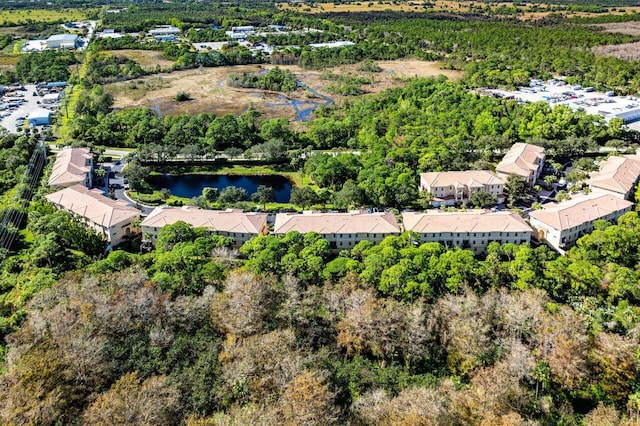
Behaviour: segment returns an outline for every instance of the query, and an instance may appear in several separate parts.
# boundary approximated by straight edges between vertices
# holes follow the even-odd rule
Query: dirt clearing
[[[155,75],[126,82],[113,83],[105,86],[106,90],[114,96],[115,100],[114,106],[120,108],[143,106],[152,109],[157,115],[194,114],[206,112],[222,115],[227,113],[240,114],[252,106],[262,114],[263,118],[283,117],[293,121],[303,121],[309,118],[312,110],[322,104],[336,103],[340,106],[346,97],[330,93],[327,88],[332,82],[321,78],[322,73],[329,71],[335,74],[366,76],[373,79],[373,83],[361,86],[368,93],[376,93],[385,89],[402,85],[404,78],[436,76],[442,74],[454,81],[462,76],[460,72],[440,69],[437,63],[415,60],[377,61],[382,71],[377,73],[359,71],[360,64],[338,67],[323,71],[308,70],[295,66],[280,66],[293,72],[304,87],[289,93],[281,93],[252,89],[239,89],[228,86],[226,80],[231,73],[256,72],[276,67],[272,65],[250,65],[195,69]],[[175,101],[174,96],[179,92],[187,92],[193,100],[182,102]]]
[[[150,69],[154,68],[158,65],[163,69],[167,69],[175,62],[171,60],[163,59],[161,51],[147,50],[136,50],[133,49],[129,50],[108,50],[103,52],[116,57],[124,57],[136,61],[144,69]]]

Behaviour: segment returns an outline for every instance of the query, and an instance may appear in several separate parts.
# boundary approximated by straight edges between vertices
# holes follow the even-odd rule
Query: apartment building
[[[612,156],[601,163],[598,172],[592,173],[588,182],[591,188],[595,190],[603,190],[626,199],[630,199],[634,189],[637,184],[640,177],[640,155],[627,155],[625,156]]]
[[[76,184],[44,197],[58,208],[72,213],[81,218],[84,223],[109,242],[111,247],[117,246],[139,231],[137,223],[140,219],[140,211],[121,200],[114,200],[103,195],[99,189],[89,189],[81,184]]]
[[[450,206],[459,203],[465,204],[469,202],[474,193],[483,191],[489,193],[497,198],[498,203],[504,203],[504,189],[505,181],[498,177],[494,172],[486,170],[473,170],[469,171],[430,172],[420,174],[420,190],[430,192],[433,197],[431,204],[436,207],[445,206]]]
[[[496,167],[496,171],[497,175],[505,180],[512,175],[522,176],[530,186],[535,185],[543,169],[545,159],[544,148],[526,143],[515,143],[505,155],[500,163]]]
[[[449,212],[435,211],[423,213],[413,212],[406,212],[402,214],[405,230],[419,234],[422,242],[437,242],[449,247],[458,247],[471,250],[476,254],[484,253],[491,242],[520,244],[530,243],[532,228],[515,212],[494,212],[486,210],[477,211],[457,212]]]
[[[48,182],[49,186],[53,188],[64,188],[79,184],[83,185],[88,188],[92,187],[93,161],[93,155],[88,148],[64,148],[59,151],[56,157]]]
[[[194,227],[203,227],[219,235],[233,238],[237,248],[250,239],[268,233],[267,218],[267,213],[246,213],[239,209],[215,210],[207,210],[192,206],[185,206],[181,208],[162,206],[154,209],[141,224],[143,234],[150,237],[153,242],[157,240],[159,232],[162,227],[182,221]]]
[[[584,196],[580,196],[570,200],[555,204],[546,204],[542,209],[531,212],[529,216],[529,222],[536,231],[537,240],[546,240],[548,244],[562,253],[573,244],[582,236],[593,231],[595,220],[604,220],[612,222],[625,213],[632,210],[633,203],[613,194],[601,192],[597,192]]]
[[[306,211],[302,213],[284,213],[276,215],[273,233],[277,235],[282,235],[292,231],[303,233],[316,232],[323,236],[329,243],[331,249],[336,250],[350,249],[363,240],[367,240],[377,244],[388,236],[399,236],[402,232],[394,215],[390,212],[382,212],[352,211],[345,213],[327,213]]]

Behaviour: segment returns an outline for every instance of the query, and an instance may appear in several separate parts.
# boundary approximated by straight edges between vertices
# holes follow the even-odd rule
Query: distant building
[[[471,250],[476,254],[484,253],[491,242],[521,244],[529,243],[532,235],[532,228],[515,212],[494,212],[483,210],[481,211],[453,212],[445,212],[435,211],[426,213],[406,212],[402,214],[405,230],[414,232],[420,235],[421,242],[437,242],[447,247],[458,247]]]
[[[453,205],[457,203],[468,203],[474,193],[484,191],[496,197],[498,203],[504,203],[504,186],[505,182],[494,173],[486,170],[470,171],[431,172],[420,174],[420,190],[430,192],[433,197],[431,203],[434,207]]]
[[[598,172],[592,173],[588,182],[591,188],[607,191],[615,195],[619,195],[625,199],[630,199],[634,189],[637,184],[640,177],[640,155],[628,155],[624,156],[612,156],[601,163]]]
[[[149,34],[154,37],[171,35],[175,36],[181,34],[182,31],[178,28],[170,25],[162,25],[154,28],[149,31]]]
[[[154,36],[154,39],[161,42],[173,42],[177,41],[177,39],[175,35],[158,35]]]
[[[79,39],[78,35],[74,34],[60,34],[56,35],[52,35],[45,41],[47,48],[54,49],[76,49],[79,44]]]
[[[33,110],[28,116],[27,119],[29,126],[34,126],[49,125],[51,122],[52,111],[44,109]]]
[[[539,241],[543,240],[562,253],[584,235],[593,231],[593,225],[596,220],[614,221],[624,213],[631,211],[633,204],[621,197],[606,193],[592,193],[587,196],[580,196],[570,200],[555,204],[544,204],[543,209],[530,212],[529,221],[531,225],[537,232],[537,237]]]
[[[332,41],[334,42],[316,43],[309,44],[310,47],[317,48],[340,48],[354,45],[356,44],[350,41]]]
[[[303,233],[315,232],[323,236],[329,243],[331,249],[336,250],[350,249],[363,240],[367,240],[377,244],[388,236],[399,236],[402,232],[394,215],[390,212],[369,213],[365,211],[353,211],[346,213],[327,213],[306,211],[301,214],[297,213],[284,213],[276,215],[273,234],[282,235],[292,231]]]
[[[526,143],[515,143],[503,158],[501,162],[497,165],[496,170],[497,175],[506,180],[511,175],[515,175],[523,177],[530,186],[535,185],[540,174],[543,168],[545,159],[544,148]]]
[[[61,97],[61,95],[58,91],[58,93],[50,93],[43,96],[41,102],[46,105],[55,104],[59,102]]]
[[[143,234],[148,235],[153,242],[157,241],[159,231],[165,226],[182,221],[194,227],[203,227],[221,236],[234,238],[236,246],[240,246],[250,239],[268,232],[267,221],[267,213],[246,213],[239,209],[215,210],[207,210],[189,206],[185,206],[181,208],[162,206],[154,209],[141,224]]]
[[[232,27],[231,31],[235,33],[241,33],[239,32],[246,33],[251,33],[255,32],[255,27],[253,26],[238,26],[236,27]]]
[[[49,179],[48,183],[50,187],[59,188],[63,188],[78,184],[84,185],[86,187],[91,188],[92,184],[93,164],[93,155],[88,148],[66,148],[59,151],[56,157]]]
[[[98,189],[89,189],[81,185],[74,185],[44,197],[59,209],[68,211],[80,217],[86,225],[104,238],[113,247],[122,243],[138,232],[136,223],[140,218],[140,211],[120,200],[113,200],[107,197]]]

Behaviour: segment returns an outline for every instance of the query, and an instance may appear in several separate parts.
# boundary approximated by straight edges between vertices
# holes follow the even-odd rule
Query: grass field
[[[427,10],[436,12],[463,13],[486,11],[487,6],[494,12],[506,8],[514,8],[513,3],[507,2],[486,3],[474,1],[440,0],[430,1],[406,1],[402,2],[385,0],[378,1],[361,1],[350,3],[337,4],[331,3],[280,3],[276,6],[284,10],[293,10],[308,13],[363,12],[385,11],[406,12],[414,12]],[[521,20],[532,20],[544,18],[552,13],[561,13],[568,17],[578,17],[601,16],[601,13],[574,12],[562,10],[567,5],[549,5],[547,10],[544,5],[523,4],[519,3],[517,17]],[[607,13],[616,15],[620,14],[640,12],[640,7],[636,6],[620,8],[609,8]]]
[[[0,10],[0,25],[21,25],[30,22],[39,22],[52,23],[60,21],[65,22],[81,21],[86,19],[96,13],[98,9],[82,9],[70,8],[72,9],[50,10],[37,9],[15,10]]]
[[[294,121],[297,117],[296,108],[302,109],[326,102],[326,98],[320,98],[307,91],[301,90],[285,94],[254,89],[241,89],[230,87],[225,83],[231,73],[254,72],[274,67],[271,65],[247,65],[186,70],[150,76],[126,82],[113,83],[105,86],[105,90],[113,95],[115,99],[114,106],[120,108],[144,106],[150,108],[160,115],[195,114],[205,112],[214,113],[218,115],[244,113],[251,105],[260,112],[265,119],[283,117]],[[373,93],[404,84],[403,78],[416,77],[427,77],[442,74],[454,81],[461,77],[461,72],[440,69],[437,63],[415,60],[379,61],[381,73],[369,73],[358,71],[359,64],[333,68],[332,73],[368,76],[374,80],[373,84],[362,86],[369,93]],[[308,70],[295,66],[281,66],[294,73],[303,84],[340,105],[347,98],[343,96],[330,94],[325,88],[333,82],[320,79],[321,71]],[[180,91],[188,92],[193,100],[185,102],[176,102],[173,98]]]

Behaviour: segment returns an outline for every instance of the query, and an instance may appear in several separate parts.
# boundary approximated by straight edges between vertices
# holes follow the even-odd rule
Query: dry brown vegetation
[[[194,69],[150,76],[126,82],[113,83],[105,86],[107,91],[115,96],[115,107],[122,108],[145,106],[158,111],[163,115],[192,114],[211,112],[221,115],[228,113],[239,114],[247,110],[250,105],[262,113],[264,118],[284,117],[292,120],[297,116],[291,100],[302,103],[299,108],[304,109],[326,101],[302,89],[285,95],[280,93],[254,89],[239,89],[228,86],[226,80],[231,73],[253,72],[273,68],[273,65],[244,65],[238,66]],[[339,74],[365,75],[374,78],[374,84],[362,86],[369,93],[376,93],[385,89],[403,84],[403,79],[411,77],[427,77],[443,74],[453,81],[461,77],[461,72],[440,69],[437,63],[414,60],[378,61],[383,71],[379,73],[369,73],[358,71],[359,64],[334,68],[330,71]],[[294,73],[302,83],[339,104],[345,100],[343,96],[330,94],[326,90],[326,86],[331,83],[320,78],[322,71],[306,70],[297,66],[281,66]],[[175,102],[174,97],[179,91],[187,92],[193,100],[186,102]]]
[[[476,11],[480,8],[484,9],[488,6],[494,11],[499,7],[513,7],[513,3],[504,2],[489,4],[483,2],[469,1],[462,2],[454,0],[438,0],[434,1],[410,1],[402,3],[383,1],[367,1],[337,4],[320,2],[311,4],[281,3],[276,6],[286,10],[295,10],[310,13],[360,12],[392,11],[397,12],[403,12],[418,11],[427,9],[438,12],[451,12],[466,13]],[[518,19],[525,21],[541,19],[552,13],[558,13],[558,11],[531,11],[533,4],[528,3],[523,6],[519,5]],[[602,15],[599,13],[559,11],[567,17],[588,17]],[[609,14],[618,15],[628,13],[636,13],[640,11],[640,7],[626,7],[621,10],[608,10]],[[548,5],[552,8],[557,5]]]
[[[610,56],[625,60],[636,60],[640,58],[640,42],[633,42],[631,43],[627,43],[616,45],[609,45],[597,46],[593,48],[594,54],[601,56]]]
[[[602,28],[604,32],[625,34],[629,35],[636,36],[640,35],[640,22],[630,21],[632,22],[622,22],[599,24],[597,24],[594,26]]]
[[[158,64],[162,69],[167,68],[173,65],[174,61],[165,59],[162,58],[162,51],[146,50],[136,50],[132,49],[130,50],[110,50],[104,52],[115,57],[124,57],[136,61],[144,69],[155,68]]]

